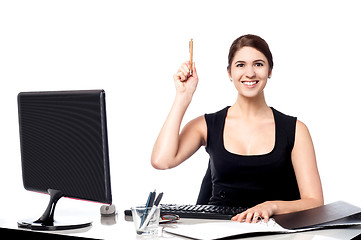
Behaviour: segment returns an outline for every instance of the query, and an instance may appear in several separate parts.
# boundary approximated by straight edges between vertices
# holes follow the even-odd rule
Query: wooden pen
[[[190,77],[192,74],[193,58],[193,40],[191,37],[189,44],[190,60]]]

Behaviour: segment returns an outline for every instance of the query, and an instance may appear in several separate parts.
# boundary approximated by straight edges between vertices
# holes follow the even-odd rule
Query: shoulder
[[[312,164],[316,163],[315,158],[315,153],[312,139],[308,129],[306,125],[301,121],[297,120],[296,129],[296,133],[294,147],[292,153],[292,158],[294,163],[300,162],[303,165],[308,162],[312,161]]]
[[[287,141],[287,145],[290,151],[292,151],[293,147],[294,147],[296,130],[297,121],[298,121],[296,117],[288,115],[285,114],[271,107],[272,111],[273,111],[275,120],[276,122],[276,127],[279,134],[280,132],[280,136],[284,136]]]
[[[281,130],[285,132],[285,134],[289,135],[290,133],[291,140],[291,142],[294,137],[296,127],[297,117],[287,115],[271,107],[272,110],[274,114],[274,117],[276,121],[277,127]]]
[[[310,134],[307,126],[306,125],[306,124],[299,120],[297,120],[296,125],[296,139],[299,138],[297,139],[304,138],[310,138]]]
[[[283,124],[285,123],[296,124],[297,119],[298,118],[293,116],[287,115],[277,110],[272,107],[271,108],[275,116],[275,118],[276,118]]]
[[[191,134],[193,138],[197,138],[197,136],[200,137],[202,146],[203,145],[205,145],[205,140],[207,136],[207,127],[205,118],[204,114],[193,119],[187,123],[184,127],[182,131],[182,134],[187,132]]]
[[[202,116],[199,116],[195,118],[190,121],[189,121],[187,125],[201,126],[206,124],[205,116],[204,115],[200,115]]]
[[[224,119],[227,114],[227,112],[230,106],[228,106],[216,112],[212,113],[208,113],[204,115],[205,119],[207,123],[207,124],[211,124],[215,122],[214,121],[220,120]]]
[[[224,119],[227,114],[228,108],[231,106],[228,106],[216,112],[211,113],[207,113],[196,118],[190,121],[187,125],[205,129],[207,128],[207,125],[214,124],[215,122],[224,120]]]
[[[211,113],[206,113],[205,116],[216,116],[226,114],[228,110],[230,107],[231,106],[226,106],[226,107],[218,111]]]
[[[292,153],[293,153],[293,156],[302,155],[304,155],[309,152],[310,153],[314,152],[313,142],[311,136],[311,135],[306,124],[299,120],[298,119],[296,123],[295,136],[294,145]]]

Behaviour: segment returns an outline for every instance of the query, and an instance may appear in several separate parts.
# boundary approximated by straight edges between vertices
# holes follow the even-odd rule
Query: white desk
[[[73,230],[53,232],[54,233],[80,237],[100,239],[169,239],[175,240],[180,239],[187,239],[182,237],[173,235],[166,233],[161,233],[157,236],[152,237],[138,236],[135,232],[133,222],[124,221],[124,208],[120,207],[118,210],[118,215],[115,217],[101,217],[99,211],[100,204],[96,204],[92,208],[86,215],[87,218],[91,218],[93,222],[92,226],[88,228]],[[346,239],[350,239],[360,234],[361,234],[361,226],[347,228],[319,230],[293,234],[281,234],[264,236],[252,237],[246,238],[250,240],[273,239],[280,239],[284,240],[289,239],[310,239],[314,240],[321,239],[327,240]],[[0,219],[0,227],[4,228],[17,229],[17,222],[21,213],[17,213],[7,217],[1,216]],[[176,224],[192,224],[210,221],[219,221],[217,220],[182,219]],[[55,213],[60,216],[64,213],[67,215],[74,210],[62,211],[58,209],[59,211]],[[21,231],[29,231],[27,230],[18,230]]]

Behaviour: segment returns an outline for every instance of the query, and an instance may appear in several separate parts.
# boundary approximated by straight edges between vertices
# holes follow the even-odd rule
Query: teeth
[[[249,86],[251,86],[257,83],[258,82],[254,81],[252,82],[242,82],[245,84]]]

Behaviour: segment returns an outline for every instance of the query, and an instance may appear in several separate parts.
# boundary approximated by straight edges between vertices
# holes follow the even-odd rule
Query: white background
[[[358,1],[194,1],[90,1],[65,0],[59,1],[11,1],[0,1],[0,78],[1,82],[0,167],[0,212],[13,210],[15,204],[30,207],[40,214],[48,201],[48,197],[23,190],[22,181],[17,106],[17,94],[22,91],[98,89],[106,90],[110,162],[113,198],[115,204],[124,208],[146,200],[147,194],[154,189],[164,192],[163,203],[195,203],[201,182],[208,163],[208,156],[203,147],[183,165],[171,170],[161,171],[153,169],[150,164],[150,156],[153,144],[173,102],[174,90],[172,76],[182,62],[188,59],[188,40],[194,38],[194,56],[200,81],[195,95],[185,117],[184,122],[206,113],[214,112],[228,105],[232,105],[236,99],[236,92],[227,75],[226,67],[229,47],[235,38],[248,33],[257,34],[268,42],[274,57],[273,75],[265,90],[267,103],[285,114],[296,116],[308,126],[314,142],[326,203],[342,200],[361,206],[361,196],[359,192],[361,159],[360,94],[360,72],[361,36],[359,28],[360,18]]]

